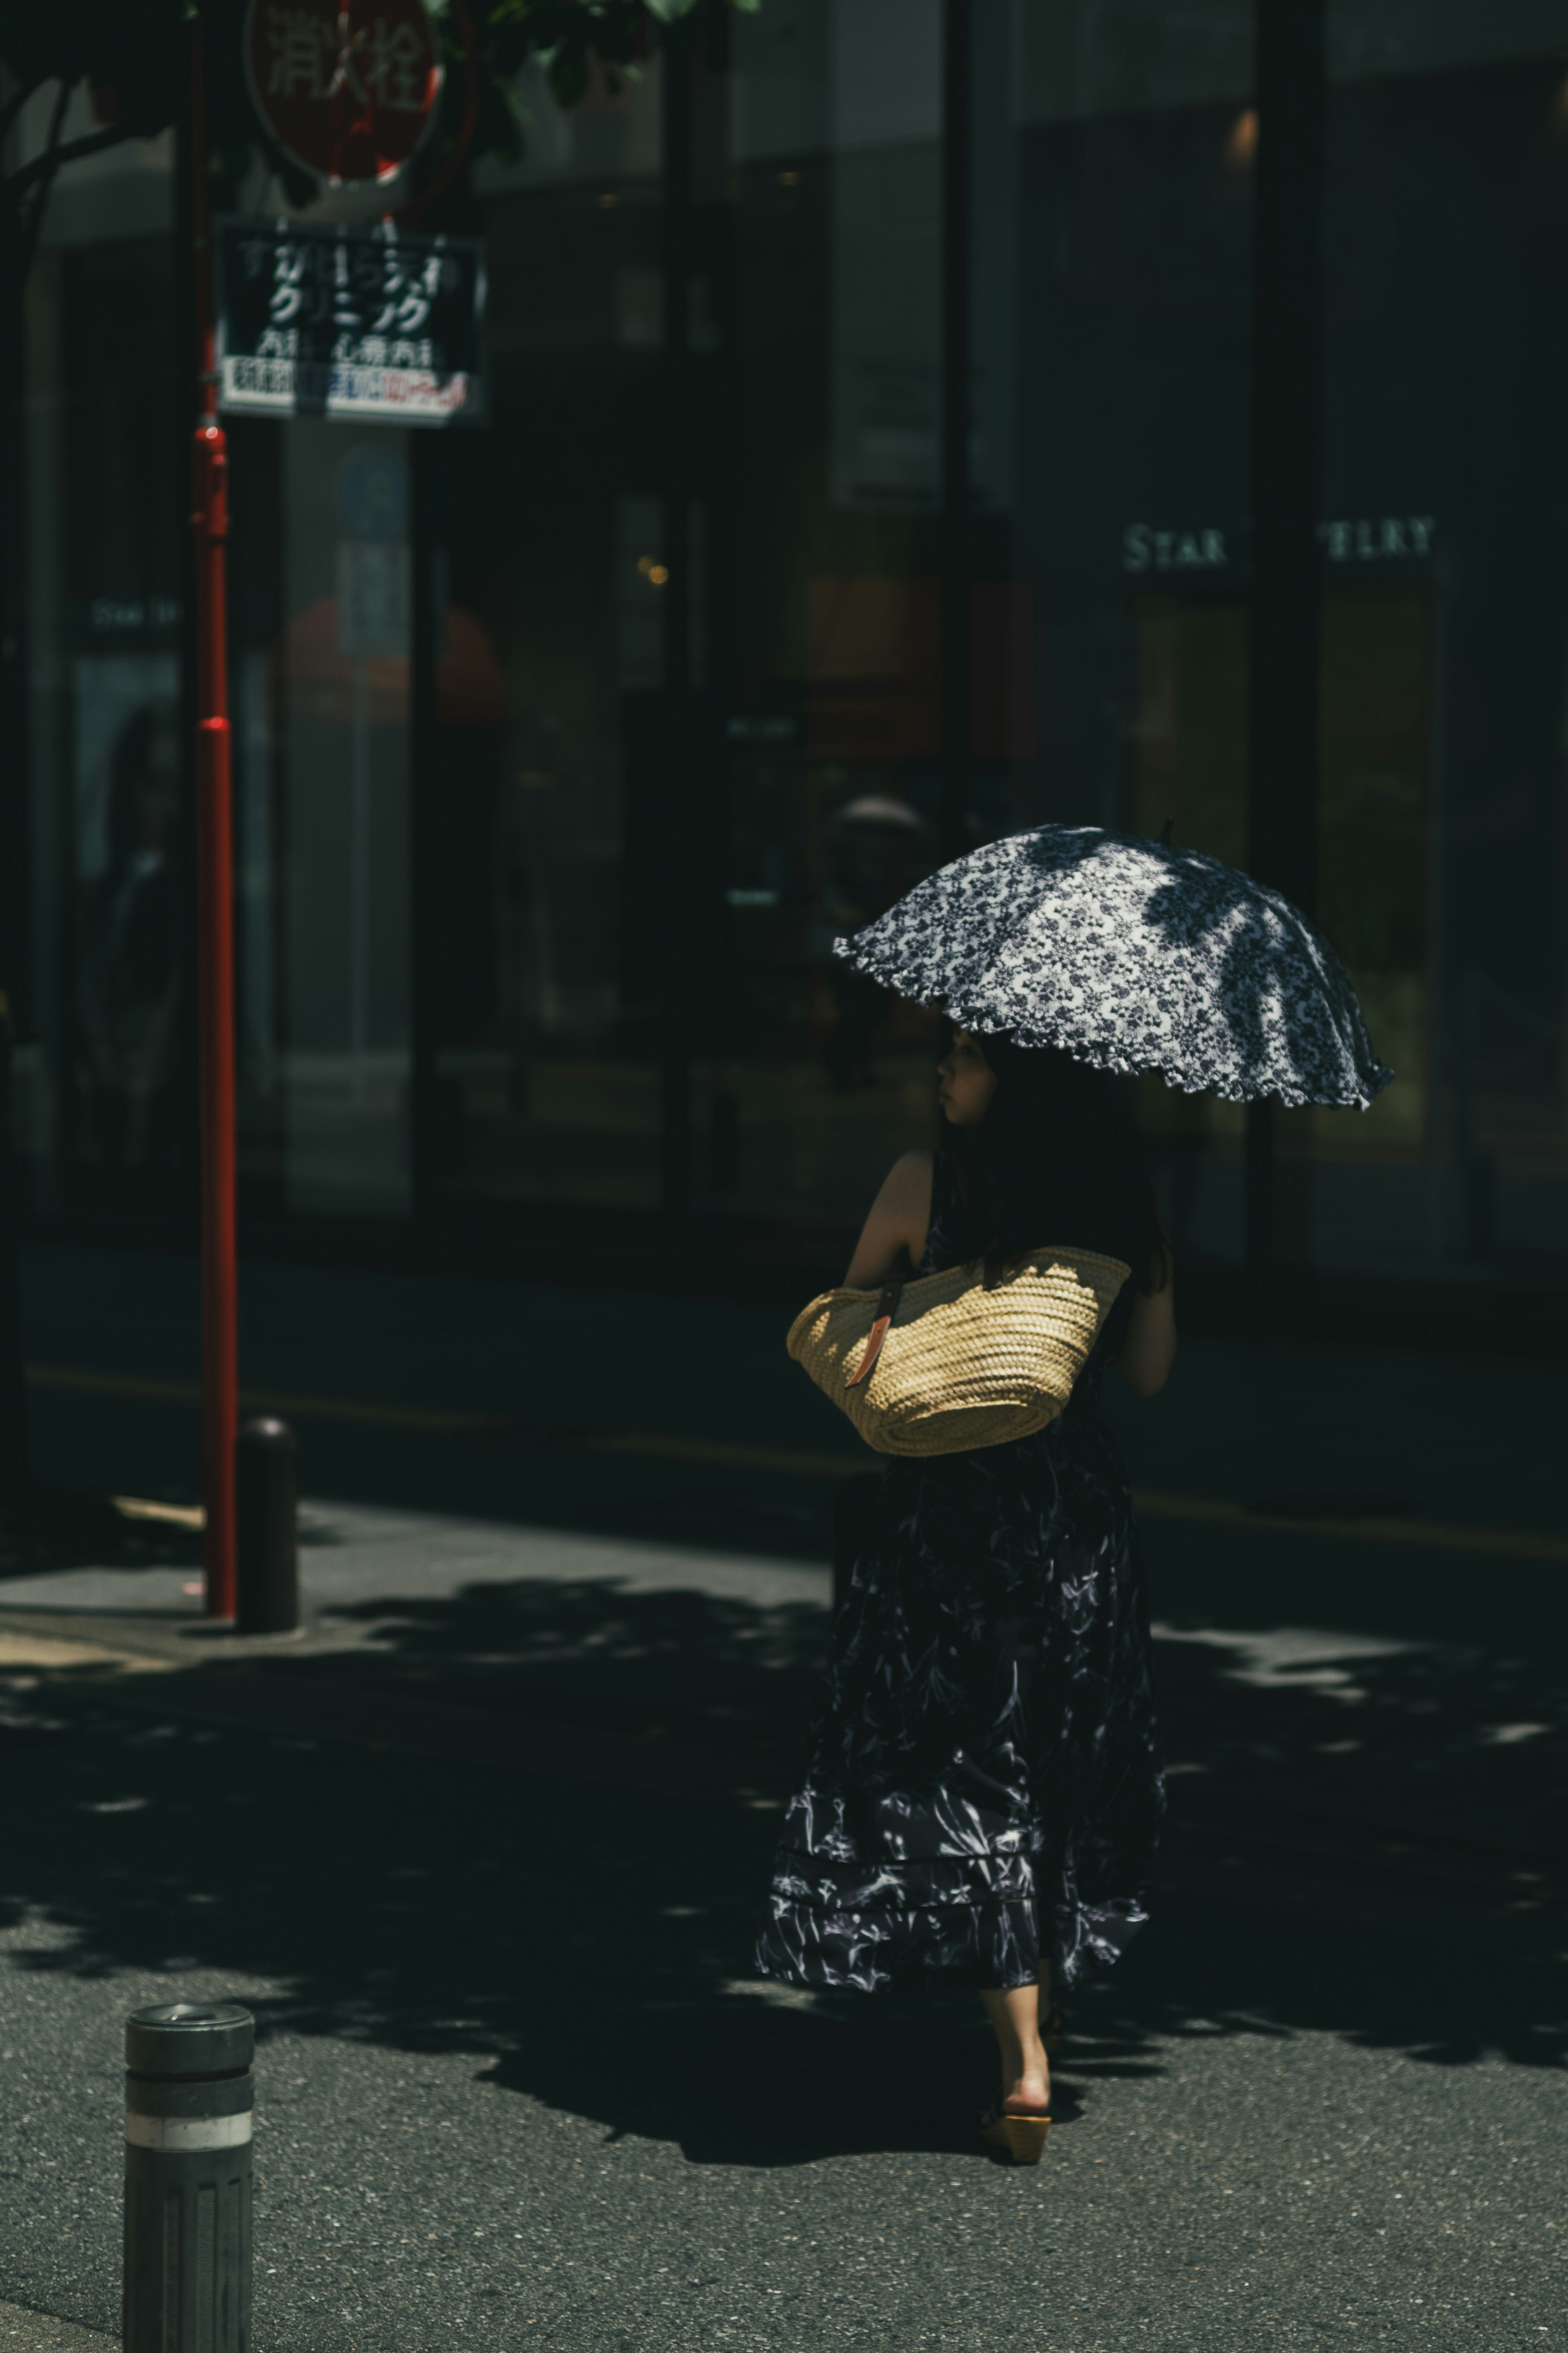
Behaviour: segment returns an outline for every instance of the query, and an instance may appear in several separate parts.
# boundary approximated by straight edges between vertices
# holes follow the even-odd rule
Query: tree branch
[[[44,154],[37,161],[46,168],[40,173],[31,165],[25,174],[12,174],[12,191],[19,223],[20,271],[23,278],[29,272],[37,244],[49,188],[58,164],[59,137],[74,81],[62,76],[51,116]],[[37,180],[37,191],[24,213],[20,201],[29,179]]]
[[[0,137],[6,132],[27,102],[45,84],[46,77],[37,77],[30,82],[20,84],[0,109]]]
[[[58,170],[79,159],[136,137],[150,137],[168,127],[166,121],[151,114],[129,117],[97,132],[47,152],[9,176],[5,185],[14,200],[39,180],[50,181]],[[57,121],[63,115],[63,107],[57,104]]]
[[[50,120],[44,153],[45,160],[52,164],[57,155],[64,121],[72,91],[76,84],[76,78],[61,76]]]

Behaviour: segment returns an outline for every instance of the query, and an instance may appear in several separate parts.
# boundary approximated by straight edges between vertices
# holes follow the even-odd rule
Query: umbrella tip
[[[1159,838],[1162,846],[1173,846],[1173,839],[1174,818],[1168,816],[1165,820]]]

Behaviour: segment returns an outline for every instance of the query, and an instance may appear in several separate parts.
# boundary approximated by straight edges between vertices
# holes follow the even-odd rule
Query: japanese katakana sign
[[[227,218],[216,222],[218,405],[226,411],[280,415],[312,415],[404,424],[482,422],[481,351],[485,287],[482,244],[466,237],[402,235],[388,224],[357,227]]]
[[[416,150],[429,125],[440,88],[442,69],[431,20],[423,0],[247,0],[243,52],[252,100],[279,145],[310,171],[334,183],[385,180],[393,177]]]

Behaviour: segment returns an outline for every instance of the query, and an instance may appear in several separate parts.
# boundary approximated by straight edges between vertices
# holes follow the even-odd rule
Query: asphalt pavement
[[[91,2353],[119,2341],[96,2331],[89,2331],[52,2316],[0,2301],[0,2344],[7,2353]]]
[[[1045,2163],[1010,2169],[972,2136],[992,2070],[987,2032],[969,1996],[805,1997],[753,1978],[749,1940],[829,1617],[824,1546],[837,1440],[774,1375],[736,1310],[724,1384],[705,1380],[703,1342],[635,1418],[595,1414],[590,1358],[501,1345],[517,1299],[497,1294],[494,1346],[454,1369],[467,1303],[375,1354],[330,1336],[303,1367],[279,1345],[251,1379],[371,1414],[307,1421],[306,1636],[246,1645],[204,1632],[188,1527],[143,1520],[110,1555],[64,1561],[0,1585],[0,2347],[87,2347],[118,2329],[121,2020],[134,2006],[174,1997],[246,2000],[258,2014],[257,2344],[261,2353],[540,2345],[571,2353],[836,2346],[1101,2349],[1415,2344],[1491,2352],[1568,2340],[1568,1910],[1563,1883],[1568,1554],[1548,1491],[1565,1388],[1536,1375],[1235,1350],[1190,1350],[1162,1411],[1118,1401],[1145,1525],[1173,1809],[1150,1925],[1114,1977],[1074,2000]],[[151,1367],[171,1394],[90,1386],[147,1376],[82,1328],[54,1335],[36,1398],[40,1455],[85,1482],[189,1503],[191,1419],[177,1349]]]
[[[8,2087],[0,2135],[0,2281],[9,2300],[111,2335],[119,2296],[120,2024],[130,2008],[171,1998],[245,2000],[258,2016],[256,2344],[279,2353],[536,2344],[590,2353],[636,2348],[868,2347],[1237,2348],[1374,2342],[1499,2348],[1562,2341],[1564,2306],[1563,1915],[1414,1880],[1396,1888],[1177,1837],[1147,1932],[1117,1978],[1074,2005],[1046,2162],[1035,2172],[999,2165],[968,2130],[990,2073],[985,2030],[963,1997],[802,1998],[754,1980],[747,1943],[777,1815],[765,1809],[511,1772],[129,1705],[112,1684],[12,1688],[8,1776],[26,1759],[28,1805],[9,1807],[0,1954],[0,2054]]]

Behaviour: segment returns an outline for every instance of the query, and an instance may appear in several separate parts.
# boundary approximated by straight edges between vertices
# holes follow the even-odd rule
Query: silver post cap
[[[241,2074],[250,2067],[254,2052],[255,2025],[251,2013],[238,2004],[176,2002],[141,2009],[126,2019],[126,2065],[136,2075],[163,2079]]]

